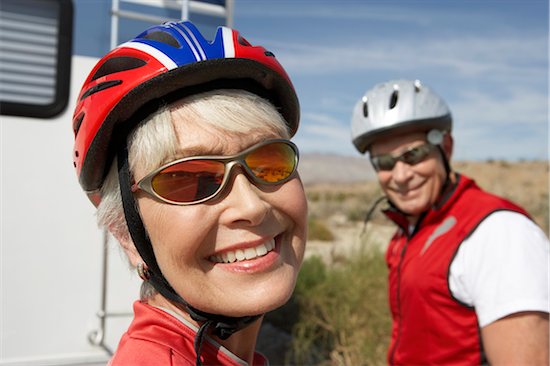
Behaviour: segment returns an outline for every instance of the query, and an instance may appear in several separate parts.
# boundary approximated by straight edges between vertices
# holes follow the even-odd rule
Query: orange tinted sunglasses
[[[179,159],[162,166],[147,175],[132,186],[132,193],[141,190],[166,203],[177,205],[189,205],[202,203],[214,198],[220,194],[229,180],[231,170],[236,166],[242,167],[249,179],[255,184],[268,185],[276,185],[284,183],[292,178],[297,168],[299,156],[298,147],[287,139],[271,139],[252,146],[238,154],[231,156],[198,156]]]

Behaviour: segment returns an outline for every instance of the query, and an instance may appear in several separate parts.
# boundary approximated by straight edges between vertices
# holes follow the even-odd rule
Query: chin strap
[[[206,335],[209,328],[212,324],[212,320],[207,320],[202,324],[197,333],[194,342],[194,348],[196,355],[196,365],[202,365],[201,359],[200,357],[203,343],[205,335]]]
[[[384,196],[379,197],[370,207],[366,214],[365,218],[363,222],[363,228],[361,233],[360,236],[364,235],[366,231],[367,225],[375,211],[377,207],[382,201],[387,200],[387,198],[384,194]]]
[[[149,238],[138,211],[136,202],[131,190],[132,186],[128,163],[128,152],[126,146],[117,153],[118,174],[123,206],[126,222],[132,239],[141,257],[147,265],[150,276],[149,281],[154,288],[163,296],[177,305],[183,306],[193,320],[202,323],[195,337],[194,346],[197,358],[196,364],[201,365],[201,351],[204,338],[211,327],[213,334],[223,340],[260,318],[263,314],[259,315],[240,317],[231,317],[203,312],[191,306],[177,293],[164,277],[159,267]]]
[[[204,313],[194,309],[194,314],[190,312],[190,314],[193,319],[202,323],[195,337],[194,344],[194,348],[196,355],[196,365],[202,365],[200,357],[205,336],[210,328],[213,327],[213,333],[221,339],[226,339],[236,331],[246,327],[262,315],[237,318],[233,318]],[[196,317],[199,313],[204,314]]]
[[[436,145],[440,153],[441,157],[443,161],[445,172],[446,174],[445,181],[441,188],[438,200],[434,206],[435,208],[439,207],[445,203],[454,190],[455,186],[455,182],[451,178],[452,171],[450,165],[449,160],[448,160],[444,151],[442,145]]]

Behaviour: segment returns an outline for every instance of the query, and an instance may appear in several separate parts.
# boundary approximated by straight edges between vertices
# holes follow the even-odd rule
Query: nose
[[[233,175],[232,180],[227,188],[227,192],[223,200],[224,207],[225,207],[222,220],[227,224],[240,223],[244,223],[249,226],[256,226],[263,222],[271,207],[269,203],[262,198],[262,192],[251,182],[243,171],[236,169]]]
[[[410,165],[406,163],[401,161],[397,161],[392,171],[392,177],[394,181],[398,184],[403,184],[409,181],[413,176],[413,171]]]

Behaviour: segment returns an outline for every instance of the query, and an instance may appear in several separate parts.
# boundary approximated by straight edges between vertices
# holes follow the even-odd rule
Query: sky
[[[396,79],[418,79],[436,91],[449,105],[454,119],[455,160],[524,159],[548,159],[548,2],[544,0],[337,0],[235,0],[234,27],[251,43],[263,46],[273,52],[288,72],[298,93],[301,105],[301,126],[294,140],[303,151],[359,156],[351,143],[350,126],[352,108],[366,91],[378,83]],[[77,39],[89,38],[92,22],[99,39],[109,34],[109,21],[92,17],[90,12],[108,12],[111,1],[95,0],[75,0],[77,15],[75,25]],[[137,32],[147,27],[139,24]],[[203,21],[192,15],[192,20]]]

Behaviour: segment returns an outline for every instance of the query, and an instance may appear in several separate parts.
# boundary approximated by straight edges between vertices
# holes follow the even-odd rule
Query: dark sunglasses
[[[370,157],[371,162],[376,171],[389,171],[393,169],[397,162],[397,161],[401,161],[405,163],[410,165],[414,165],[419,163],[427,158],[427,157],[435,146],[429,143],[426,143],[421,145],[414,147],[408,149],[399,155],[394,157],[392,154],[384,154]]]
[[[132,186],[132,192],[142,190],[164,202],[176,205],[188,205],[202,203],[216,197],[223,189],[229,180],[231,170],[236,166],[241,166],[254,184],[271,185],[281,184],[291,179],[295,172],[298,164],[299,153],[296,145],[285,139],[271,139],[255,145],[233,156],[198,156],[179,159],[162,166],[147,175]]]

